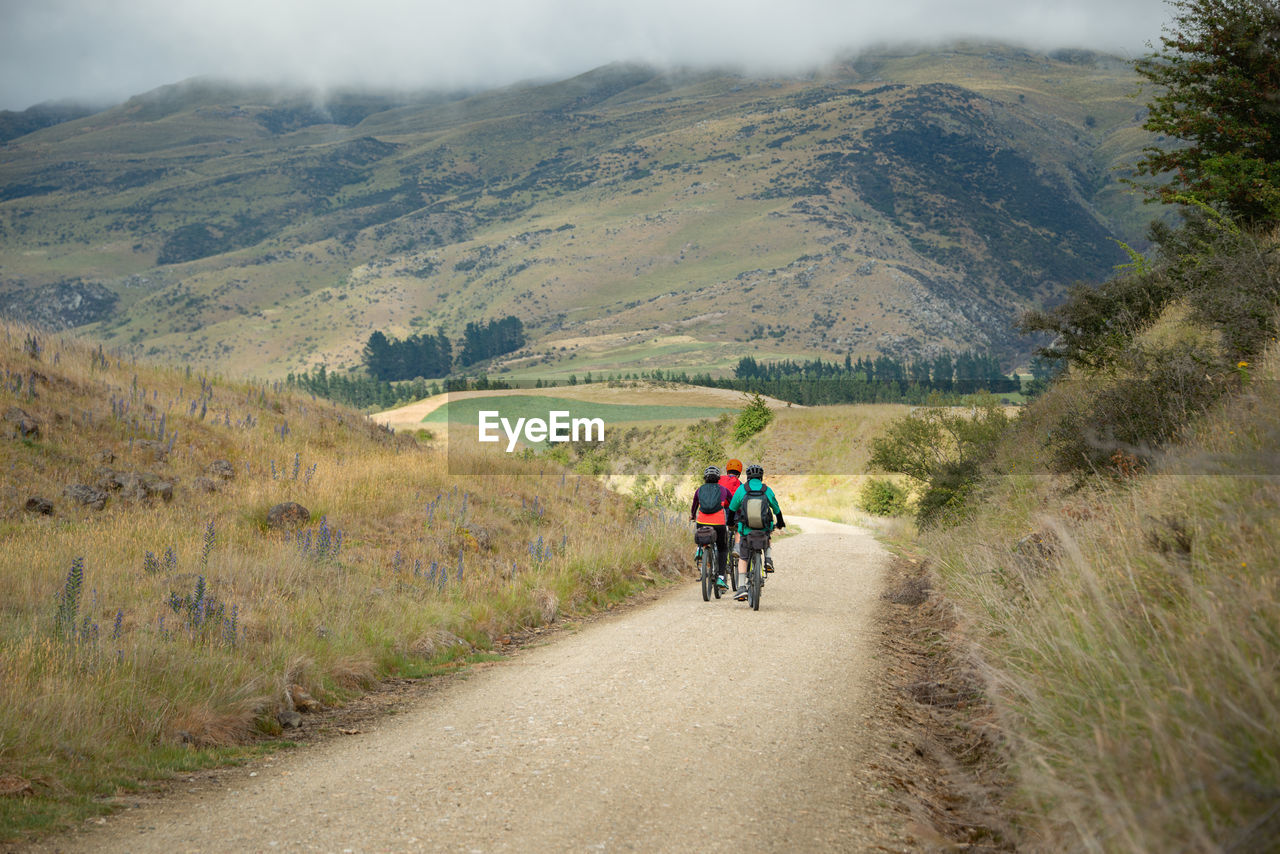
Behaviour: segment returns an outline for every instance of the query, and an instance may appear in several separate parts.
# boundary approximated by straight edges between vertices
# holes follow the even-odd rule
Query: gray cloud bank
[[[195,76],[324,87],[447,88],[501,85],[519,80],[566,77],[617,60],[681,66],[733,65],[760,72],[789,72],[815,67],[836,54],[883,42],[931,42],[960,38],[1006,41],[1041,49],[1079,47],[1137,56],[1157,40],[1170,11],[1164,0],[897,0],[531,0],[245,0],[0,0],[0,109],[19,110],[43,101],[68,99],[106,103]]]

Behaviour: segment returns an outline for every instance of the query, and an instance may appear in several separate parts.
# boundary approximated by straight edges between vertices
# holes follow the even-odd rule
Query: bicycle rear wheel
[[[748,600],[752,610],[759,610],[762,587],[762,556],[757,552],[752,555],[748,570]]]
[[[711,557],[712,549],[705,547],[700,550],[701,556],[699,562],[702,599],[709,602],[711,589],[714,585],[714,569]]]

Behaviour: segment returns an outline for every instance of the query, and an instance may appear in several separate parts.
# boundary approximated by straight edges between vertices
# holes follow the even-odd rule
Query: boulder
[[[219,488],[219,482],[209,477],[199,476],[192,481],[192,488],[199,492],[212,493],[218,492]]]
[[[76,483],[66,487],[63,492],[64,496],[73,501],[99,511],[105,508],[108,497],[107,493],[97,488],[86,484]]]
[[[295,502],[283,502],[272,507],[268,510],[266,519],[268,526],[274,529],[295,528],[310,521],[311,515],[308,509]]]
[[[157,480],[145,485],[148,492],[148,498],[155,497],[166,503],[172,502],[174,486],[172,482],[165,480]]]
[[[106,492],[117,492],[124,498],[137,503],[145,503],[157,498],[167,503],[172,500],[174,487],[172,482],[152,473],[122,472],[103,467],[98,469],[95,473],[97,488]]]
[[[25,502],[24,509],[28,512],[37,513],[43,515],[52,515],[54,511],[54,507],[51,501],[42,497],[32,496]]]
[[[149,453],[156,462],[163,462],[167,461],[168,455],[168,445],[158,441],[144,439],[140,439],[133,442],[134,448],[140,452]]]
[[[23,439],[40,439],[41,429],[38,421],[24,410],[13,405],[5,413],[4,420],[13,424],[15,428],[15,437]]]
[[[206,473],[212,477],[216,477],[225,480],[232,480],[235,476],[235,470],[230,461],[223,459],[212,461],[207,468]]]

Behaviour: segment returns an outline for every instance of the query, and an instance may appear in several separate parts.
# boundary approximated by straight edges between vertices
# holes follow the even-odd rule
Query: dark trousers
[[[726,572],[726,566],[728,542],[727,529],[727,525],[709,525],[716,533],[717,557],[716,573],[723,576]]]

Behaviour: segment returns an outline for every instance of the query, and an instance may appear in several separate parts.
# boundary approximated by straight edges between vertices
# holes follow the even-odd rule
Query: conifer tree
[[[1190,201],[1207,204],[1253,225],[1264,226],[1280,222],[1280,4],[1275,0],[1168,0],[1175,12],[1172,22],[1165,27],[1161,48],[1135,62],[1137,72],[1157,87],[1144,128],[1181,142],[1171,147],[1148,146],[1138,164],[1138,174],[1152,176],[1157,183],[1146,186],[1150,195],[1164,202]]]

